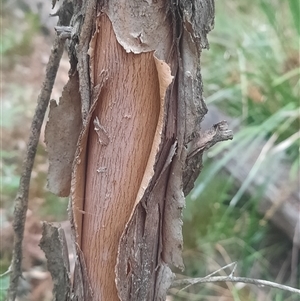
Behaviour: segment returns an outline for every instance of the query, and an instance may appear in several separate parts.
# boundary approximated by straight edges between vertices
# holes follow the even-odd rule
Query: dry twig
[[[238,263],[234,262],[204,277],[198,278],[194,278],[177,280],[173,282],[171,287],[186,286],[179,291],[181,291],[186,289],[192,285],[200,283],[226,282],[238,282],[257,285],[257,286],[262,287],[266,286],[268,287],[275,288],[283,290],[300,295],[300,290],[289,286],[284,285],[269,281],[244,277],[237,277],[233,276],[235,270]],[[222,270],[231,266],[233,265],[233,269],[229,276],[211,276]]]
[[[58,36],[55,38],[47,66],[45,78],[37,102],[37,106],[33,118],[30,130],[29,140],[25,157],[23,164],[19,187],[15,201],[13,226],[14,232],[14,241],[12,262],[9,270],[11,274],[7,300],[14,301],[16,297],[19,279],[22,274],[21,268],[22,264],[22,244],[24,232],[24,228],[26,219],[26,214],[28,207],[28,199],[30,180],[35,157],[40,135],[41,129],[46,111],[48,106],[52,90],[61,58],[64,50],[65,39]],[[59,20],[59,25],[69,25],[60,23],[69,23],[71,15],[69,18],[63,20]],[[64,7],[63,6],[59,9],[63,11]]]

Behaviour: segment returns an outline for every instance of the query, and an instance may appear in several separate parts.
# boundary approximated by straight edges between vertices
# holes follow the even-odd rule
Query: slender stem
[[[42,88],[37,101],[37,105],[32,122],[30,130],[29,141],[22,169],[23,169],[20,180],[19,189],[15,201],[13,226],[14,232],[14,238],[13,255],[10,270],[11,274],[7,300],[12,301],[16,299],[19,278],[22,274],[21,268],[22,262],[22,244],[24,233],[24,227],[26,219],[26,214],[28,207],[28,199],[30,180],[35,157],[40,135],[41,129],[46,111],[48,106],[52,90],[61,58],[63,53],[65,40],[61,39],[60,37],[56,37],[51,52],[48,64],[46,70],[46,76],[42,86]]]
[[[258,286],[265,286],[273,288],[275,288],[283,290],[300,295],[300,290],[295,288],[269,281],[259,279],[255,279],[243,277],[221,276],[213,276],[215,277],[210,277],[196,278],[177,280],[173,282],[172,287],[176,287],[184,285],[188,285],[200,283],[224,282],[239,282],[257,285]]]

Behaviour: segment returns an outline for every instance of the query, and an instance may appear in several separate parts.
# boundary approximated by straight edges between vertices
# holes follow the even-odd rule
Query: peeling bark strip
[[[224,124],[217,125],[211,132],[200,133],[200,123],[207,111],[202,95],[202,82],[200,72],[200,56],[202,48],[208,48],[206,34],[213,27],[214,13],[213,0],[185,1],[171,1],[109,0],[103,1],[87,0],[83,3],[79,0],[75,2],[75,12],[71,24],[73,28],[70,47],[71,75],[75,76],[78,70],[79,84],[75,90],[80,92],[81,100],[82,130],[78,140],[72,171],[70,217],[75,233],[78,254],[77,267],[74,277],[74,299],[90,299],[84,288],[92,288],[94,300],[164,300],[173,277],[169,264],[183,269],[181,254],[182,247],[181,216],[185,202],[184,197],[192,188],[194,180],[200,171],[203,151],[218,141],[232,137]]]
[[[43,222],[43,229],[42,238],[40,242],[40,247],[45,253],[47,260],[47,265],[52,277],[54,285],[53,292],[53,300],[58,301],[64,301],[69,300],[70,294],[70,268],[69,263],[68,250],[64,232],[62,228],[58,228],[48,223]]]
[[[77,145],[78,138],[82,127],[81,114],[81,104],[79,92],[78,75],[76,72],[73,76],[70,77],[69,81],[65,86],[58,105],[55,100],[51,100],[50,105],[49,119],[46,126],[45,133],[45,139],[49,160],[48,182],[47,185],[49,190],[59,196],[64,197],[69,196],[70,190],[72,170],[72,166]]]

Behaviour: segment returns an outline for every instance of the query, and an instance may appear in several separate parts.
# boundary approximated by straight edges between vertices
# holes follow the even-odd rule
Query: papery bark
[[[220,139],[215,138],[215,133],[201,134],[200,123],[207,111],[202,95],[202,81],[200,71],[200,57],[202,48],[208,48],[206,34],[213,27],[214,5],[212,0],[190,1],[142,1],[136,0],[120,1],[114,0],[100,1],[90,0],[85,2],[75,1],[75,13],[72,20],[73,32],[69,50],[72,76],[78,72],[81,106],[82,130],[78,140],[72,170],[70,214],[78,255],[74,284],[81,287],[76,298],[99,300],[165,300],[167,291],[173,279],[172,265],[183,268],[181,253],[182,249],[181,216],[185,202],[184,197],[193,186],[193,180],[200,171],[202,152]],[[226,140],[230,135],[222,131]],[[183,183],[183,176],[190,180]],[[91,287],[93,297],[89,296]],[[192,159],[189,150],[193,150]]]

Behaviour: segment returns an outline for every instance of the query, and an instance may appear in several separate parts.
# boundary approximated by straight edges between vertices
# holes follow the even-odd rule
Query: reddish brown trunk
[[[127,53],[117,41],[111,23],[106,15],[102,15],[99,20],[97,37],[94,46],[94,58],[92,62],[94,71],[94,86],[103,85],[90,125],[87,158],[87,166],[84,213],[81,246],[86,263],[89,277],[92,281],[92,289],[94,293],[94,300],[118,300],[115,282],[115,269],[118,244],[126,223],[129,219],[144,173],[150,153],[160,111],[160,102],[158,77],[152,52],[137,54]],[[100,143],[98,135],[94,128],[93,121],[97,116],[110,141]]]

